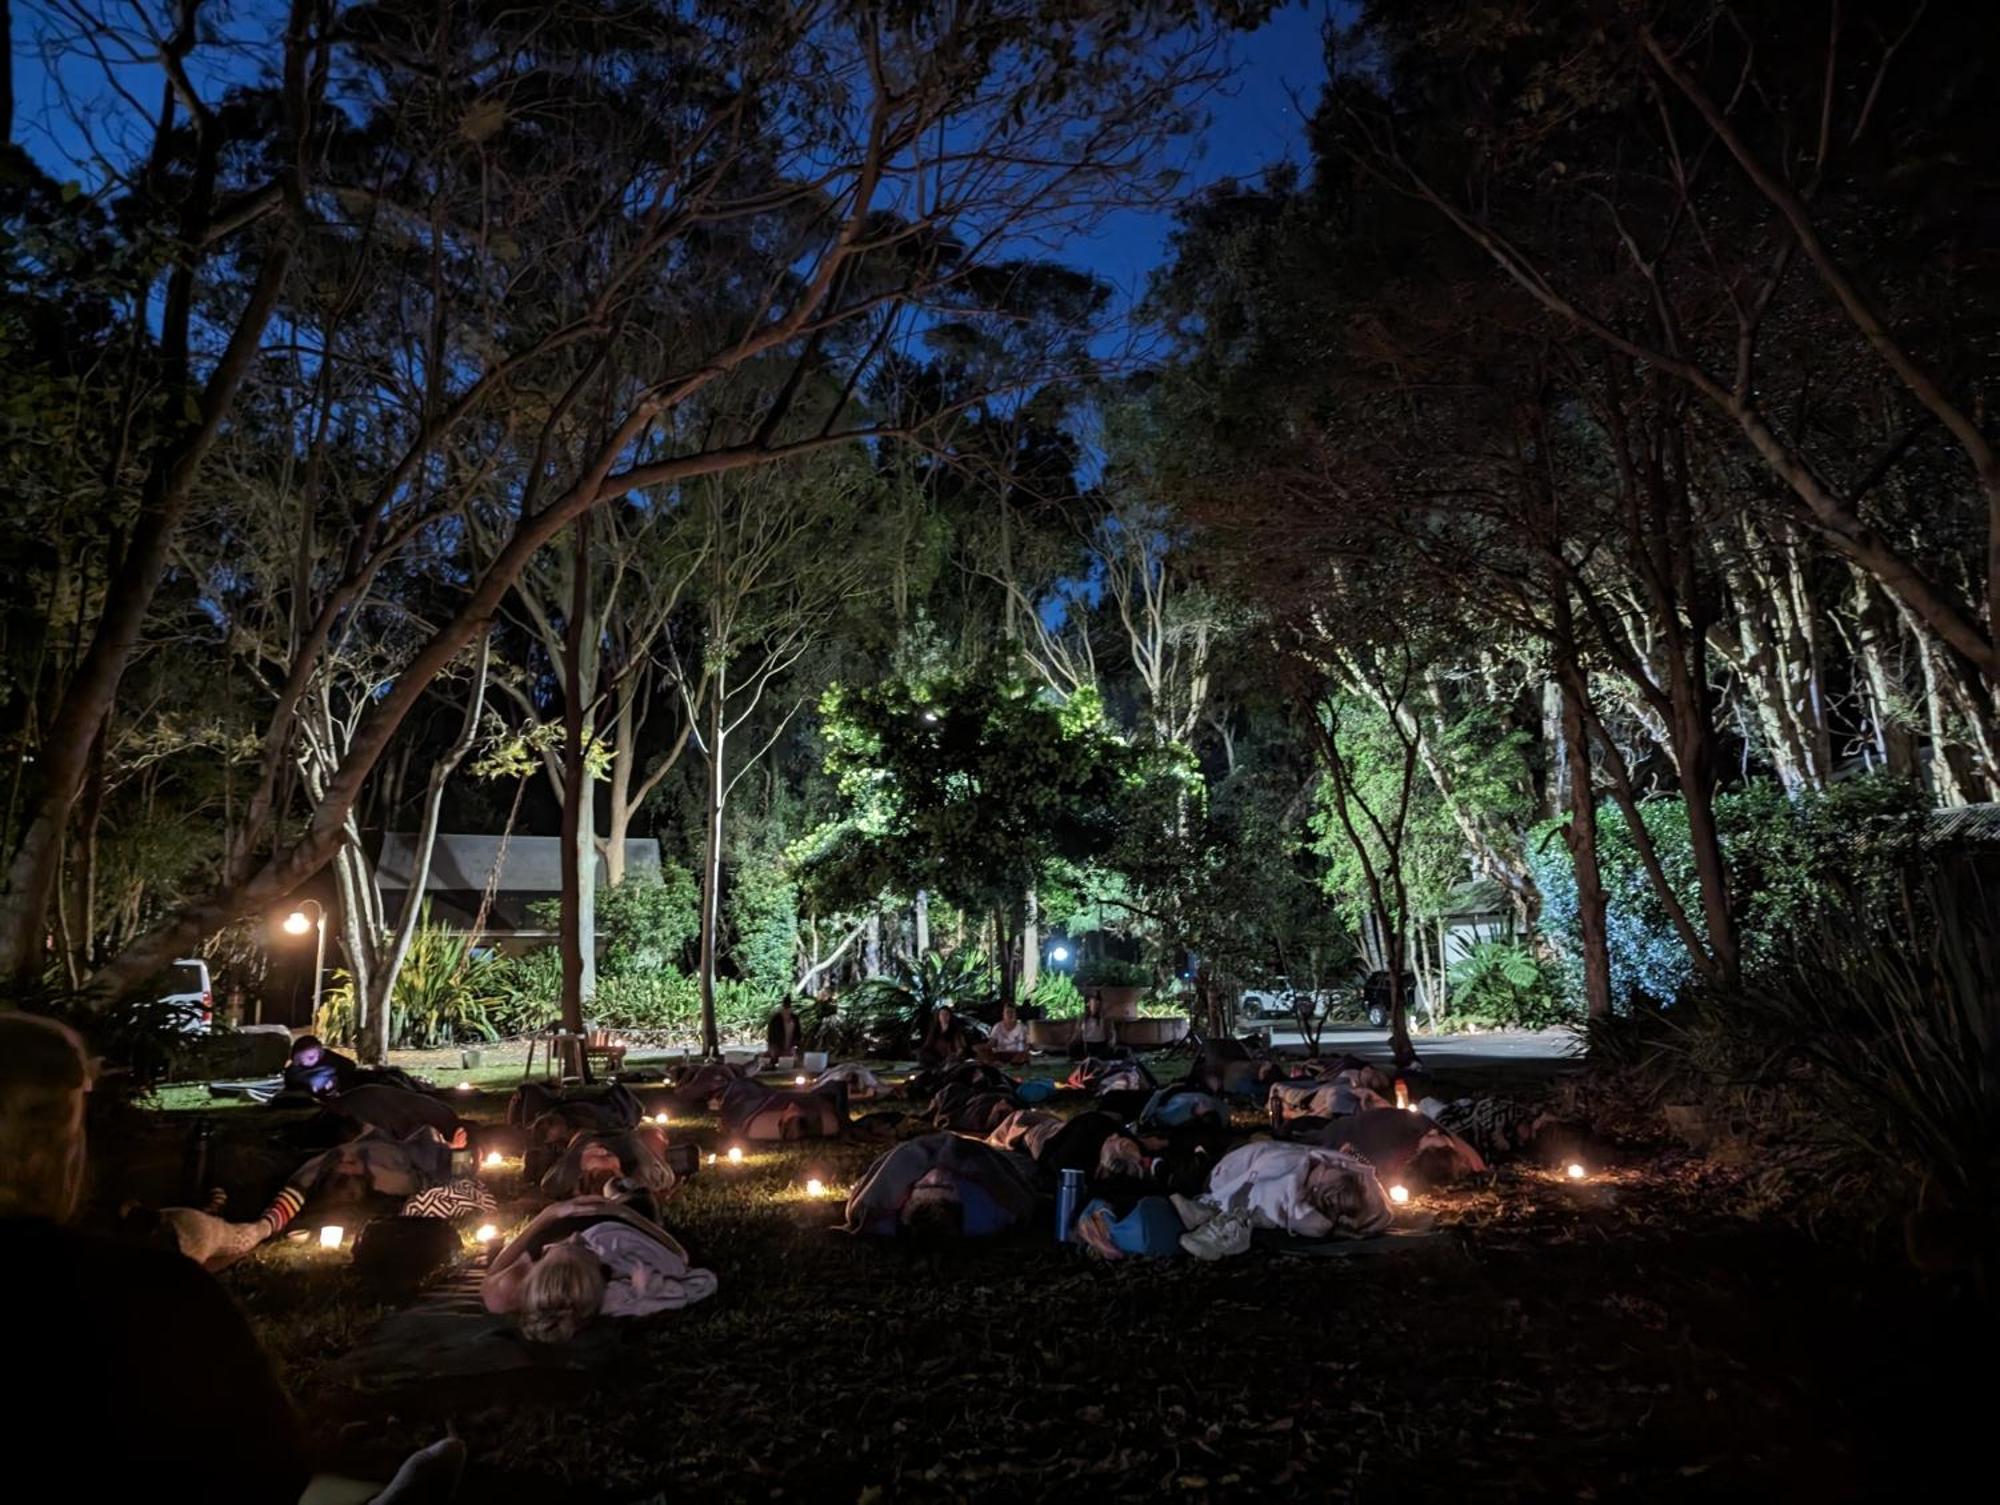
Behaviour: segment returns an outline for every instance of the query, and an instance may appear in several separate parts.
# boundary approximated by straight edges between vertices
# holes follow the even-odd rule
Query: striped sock
[[[271,1225],[269,1236],[276,1236],[294,1219],[304,1204],[304,1193],[293,1186],[287,1185],[280,1190],[263,1215],[263,1220]]]

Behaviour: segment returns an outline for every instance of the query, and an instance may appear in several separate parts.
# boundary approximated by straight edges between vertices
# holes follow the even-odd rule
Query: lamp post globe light
[[[282,928],[288,935],[303,936],[310,930],[317,930],[311,1018],[313,1028],[318,1028],[326,941],[326,914],[323,905],[315,898],[307,897],[284,918]],[[307,905],[312,910],[311,918],[306,911]]]

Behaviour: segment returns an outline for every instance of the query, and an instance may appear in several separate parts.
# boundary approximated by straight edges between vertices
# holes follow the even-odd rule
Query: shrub
[[[699,929],[699,890],[692,875],[684,868],[670,864],[658,870],[634,869],[619,884],[598,889],[595,899],[595,916],[602,947],[599,971],[602,976],[648,974],[682,966]],[[555,923],[560,924],[559,903]]]
[[[1575,1011],[1565,1002],[1551,967],[1527,946],[1516,942],[1488,941],[1476,944],[1450,968],[1446,1018],[1498,1028],[1546,1029],[1572,1016]]]
[[[501,1037],[493,1015],[507,1005],[508,964],[498,956],[469,952],[464,931],[430,924],[426,918],[416,931],[397,977],[390,1001],[390,1044],[399,1048],[431,1048],[471,1040],[492,1041]],[[334,973],[335,985],[324,997],[315,1031],[330,1042],[345,1043],[355,1040],[357,1017],[353,978],[345,970]]]
[[[143,1094],[165,1078],[196,1045],[201,1027],[198,1008],[161,1002],[155,997],[137,997],[103,1004],[87,995],[54,988],[38,980],[0,985],[0,1006],[55,1018],[79,1034],[88,1052],[117,1071],[117,1077],[100,1081],[95,1091],[121,1090]]]
[[[1044,971],[1039,977],[1026,1003],[1046,1019],[1066,1019],[1080,1016],[1083,1008],[1082,994],[1068,975],[1060,972]]]
[[[891,975],[870,979],[848,994],[852,1012],[886,1054],[906,1055],[922,1032],[932,1011],[941,1003],[969,1006],[993,991],[993,975],[982,953],[969,947],[949,954],[933,950],[914,966],[903,964]]]
[[[1154,980],[1151,969],[1141,964],[1114,958],[1096,958],[1082,962],[1077,969],[1076,984],[1079,989],[1136,987],[1149,988]]]

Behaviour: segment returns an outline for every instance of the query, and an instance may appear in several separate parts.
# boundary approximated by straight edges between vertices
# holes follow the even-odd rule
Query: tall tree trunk
[[[1034,888],[1030,886],[1024,897],[1019,996],[1031,997],[1038,981],[1040,964],[1039,899]]]
[[[1587,1015],[1594,1019],[1611,1015],[1611,979],[1608,940],[1608,907],[1599,858],[1597,817],[1591,760],[1579,684],[1581,672],[1573,663],[1566,665],[1558,687],[1562,702],[1562,739],[1567,757],[1567,783],[1570,794],[1568,818],[1562,832],[1575,872]]]
[[[490,647],[490,634],[480,637],[474,676],[469,689],[466,716],[458,739],[438,758],[429,775],[421,820],[411,856],[408,894],[396,926],[369,981],[368,1017],[383,1020],[390,1018],[396,983],[420,923],[424,895],[440,825],[443,796],[450,778],[475,744],[484,703]]]
[[[1857,651],[1866,685],[1870,732],[1885,770],[1894,777],[1915,778],[1920,773],[1916,741],[1909,728],[1907,710],[1909,695],[1903,681],[1900,665],[1892,664],[1890,656],[1900,642],[1897,613],[1865,571],[1849,565],[1854,586]]]
[[[571,593],[564,635],[564,732],[561,901],[562,1021],[566,1031],[582,1032],[586,1009],[595,989],[595,947],[594,898],[596,858],[593,815],[594,792],[588,769],[589,687],[586,658],[591,654],[590,513],[583,513],[574,524]]]
[[[723,818],[727,787],[725,761],[725,728],[724,710],[727,687],[727,664],[717,665],[707,702],[708,724],[706,733],[707,769],[701,898],[699,978],[703,1053],[713,1056],[720,1052],[715,1009],[715,981],[718,958],[719,907],[722,870]]]
[[[915,895],[913,907],[914,923],[914,940],[916,960],[920,963],[930,950],[929,895],[927,890],[919,889]]]

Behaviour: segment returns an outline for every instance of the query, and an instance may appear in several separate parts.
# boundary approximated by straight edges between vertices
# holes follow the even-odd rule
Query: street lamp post
[[[326,916],[324,908],[318,900],[308,897],[302,903],[302,907],[291,912],[283,922],[283,927],[289,935],[303,935],[312,927],[317,931],[311,1022],[311,1028],[318,1029],[326,938]],[[310,905],[316,918],[309,919],[303,905]]]

